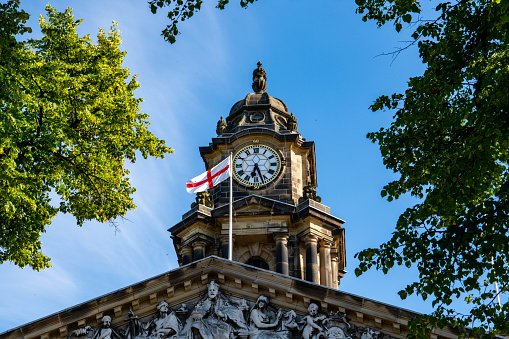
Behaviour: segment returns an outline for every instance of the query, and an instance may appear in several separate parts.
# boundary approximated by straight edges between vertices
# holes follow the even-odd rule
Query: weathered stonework
[[[214,338],[222,337],[231,330],[233,338],[254,339],[260,337],[306,339],[313,337],[327,339],[343,338],[374,339],[405,338],[408,333],[407,323],[416,313],[291,277],[216,257],[209,257],[204,259],[78,305],[28,324],[0,334],[1,339],[23,339],[98,338],[97,334],[109,328],[111,333],[108,339],[186,338],[192,332],[191,338],[207,338],[208,332],[201,327],[200,322],[217,329]],[[458,334],[451,328],[432,332],[437,339],[456,338]],[[320,329],[316,332],[306,330],[306,325],[311,321],[316,322]],[[209,291],[212,281],[216,281],[218,288],[217,297]],[[262,323],[272,325],[264,328],[254,321],[259,315]],[[111,318],[111,326],[104,326],[104,316]],[[223,314],[210,312],[213,303]],[[262,294],[267,299],[267,305],[259,304]],[[196,320],[201,313],[203,320]]]
[[[294,277],[307,279],[309,269],[314,271],[312,281],[320,283],[320,272],[330,272],[330,278],[323,280],[325,286],[336,288],[345,272],[346,256],[344,245],[344,236],[343,221],[331,215],[328,207],[311,200],[307,200],[297,206],[255,195],[251,195],[234,201],[233,232],[234,236],[233,251],[233,260],[248,264],[251,259],[265,262],[270,270],[290,275]],[[229,217],[227,204],[211,210],[200,204],[199,209],[195,209],[184,215],[182,222],[169,229],[173,236],[175,248],[182,266],[203,257],[190,257],[190,248],[199,239],[207,255],[217,255],[227,258]],[[312,254],[306,246],[309,237],[314,237],[316,244]],[[321,247],[327,247],[327,260],[320,260]]]
[[[233,199],[233,260],[336,288],[345,273],[346,260],[343,221],[331,215],[329,208],[321,204],[321,199],[316,193],[317,180],[314,142],[305,140],[297,130],[297,118],[289,112],[285,102],[266,94],[266,73],[259,64],[253,75],[253,87],[258,90],[234,104],[225,122],[221,118],[218,124],[218,136],[206,147],[199,147],[206,169],[211,169],[233,153],[234,162],[232,166],[235,174],[232,187]],[[227,258],[229,248],[228,239],[229,217],[228,212],[230,185],[227,179],[209,190],[213,209],[202,208],[203,203],[196,209],[198,201],[205,201],[203,196],[198,197],[193,209],[184,215],[181,223],[169,228],[181,266],[209,255],[217,255]],[[269,177],[262,177],[261,166],[268,172],[274,168]]]
[[[314,142],[305,141],[299,133],[285,134],[256,128],[252,130],[245,130],[232,136],[226,136],[212,139],[212,143],[207,147],[200,147],[200,152],[208,170],[218,164],[229,155],[248,145],[257,144],[267,145],[279,151],[281,157],[284,162],[282,170],[275,182],[265,188],[259,189],[248,188],[235,182],[233,188],[234,199],[240,198],[254,194],[289,203],[297,204],[303,193],[305,184],[309,182],[316,186],[316,172]],[[210,190],[214,205],[218,206],[229,203],[229,182],[225,181]]]

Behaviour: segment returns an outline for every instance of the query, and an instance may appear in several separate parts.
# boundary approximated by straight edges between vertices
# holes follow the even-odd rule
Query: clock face
[[[233,159],[233,175],[236,180],[243,185],[254,188],[259,188],[267,185],[273,182],[277,177],[281,170],[281,159],[277,151],[268,146],[258,144],[245,147],[239,150],[235,155]]]

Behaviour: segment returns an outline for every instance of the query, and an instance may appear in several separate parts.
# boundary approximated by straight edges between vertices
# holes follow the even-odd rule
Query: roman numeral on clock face
[[[233,173],[235,178],[239,183],[251,188],[256,189],[260,188],[273,182],[278,176],[280,172],[282,160],[278,152],[269,146],[257,144],[255,145],[245,146],[238,151],[234,158]]]

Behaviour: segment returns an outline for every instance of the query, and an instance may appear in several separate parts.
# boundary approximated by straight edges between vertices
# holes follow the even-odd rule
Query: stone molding
[[[322,311],[326,308],[329,319],[332,314],[344,313],[350,319],[348,323],[356,328],[372,328],[371,337],[359,337],[358,339],[373,339],[404,338],[408,332],[406,325],[409,319],[419,314],[413,312],[323,286],[262,269],[212,256],[155,277],[102,296],[31,323],[0,334],[1,339],[42,338],[60,338],[60,329],[66,328],[68,335],[85,324],[97,329],[104,316],[110,316],[112,320],[111,327],[125,332],[126,320],[131,317],[129,312],[133,312],[143,322],[149,321],[156,313],[156,306],[163,301],[167,302],[171,311],[178,313],[186,304],[189,310],[207,293],[207,284],[214,279],[219,282],[221,292],[236,302],[244,299],[250,307],[260,295],[271,295],[270,304],[276,309],[280,308],[285,312],[294,311],[299,321],[308,314],[308,308],[313,303],[319,305]],[[434,332],[440,338],[455,338],[456,334],[451,328]]]

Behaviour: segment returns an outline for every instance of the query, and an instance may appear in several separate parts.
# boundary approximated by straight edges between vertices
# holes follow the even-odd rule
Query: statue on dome
[[[262,65],[261,61],[258,61],[257,65],[259,66],[253,71],[253,80],[252,87],[256,94],[257,93],[263,93],[266,91],[267,87],[267,82],[266,71],[261,67]]]

